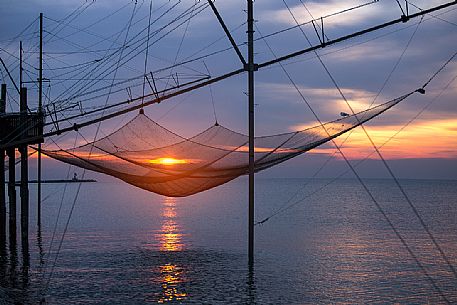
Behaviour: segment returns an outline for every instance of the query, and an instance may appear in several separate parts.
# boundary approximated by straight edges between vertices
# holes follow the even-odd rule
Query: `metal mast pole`
[[[40,43],[39,66],[39,84],[38,107],[38,111],[41,116],[42,112],[42,103],[43,81],[43,77],[42,73],[43,68],[42,64],[43,60],[43,13],[40,13]],[[41,225],[41,174],[42,170],[41,155],[41,143],[39,143],[38,146],[37,175],[37,223],[40,228]]]
[[[20,57],[19,61],[20,59],[19,75],[20,78],[19,95],[21,94],[22,86],[23,81],[22,76],[23,78],[22,73],[22,51],[23,53],[22,46],[22,41],[20,41]]]
[[[248,226],[249,226],[248,233],[248,257],[249,265],[253,266],[254,258],[254,204],[255,202],[254,189],[254,135],[255,137],[254,126],[254,73],[256,68],[254,62],[254,29],[253,6],[253,0],[247,0],[247,22],[248,30],[247,28],[248,40],[248,61],[247,65],[248,77],[248,102],[249,124],[249,203]]]

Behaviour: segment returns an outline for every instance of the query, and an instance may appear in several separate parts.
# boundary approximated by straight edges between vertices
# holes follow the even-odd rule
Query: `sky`
[[[216,76],[241,68],[241,64],[213,13],[203,1],[127,0],[66,1],[30,0],[18,1],[2,0],[0,10],[7,13],[0,20],[0,54],[17,82],[19,78],[18,66],[19,40],[24,40],[25,81],[37,80],[38,14],[44,13],[44,77],[49,80],[45,82],[45,104],[70,107],[64,115],[78,114],[80,104],[83,109],[114,103],[142,95],[142,78],[137,78],[145,72],[146,42],[150,4],[152,8],[150,34],[146,72],[153,71],[159,89],[209,75]],[[279,65],[269,66],[256,72],[256,135],[265,135],[299,130],[319,124],[296,89],[302,93],[322,122],[337,119],[341,112],[351,112],[319,60],[323,62],[353,109],[359,111],[420,88],[456,51],[457,31],[457,4],[438,12],[321,49],[314,53],[308,53],[284,62],[283,66],[296,85],[295,89]],[[425,95],[415,94],[379,117],[366,124],[366,130],[398,176],[404,178],[457,179],[457,83],[452,81],[457,75],[457,62],[454,58],[427,87]],[[396,0],[360,1],[261,0],[255,2],[256,33],[255,59],[258,64],[320,42],[311,23],[265,38],[260,37],[315,19],[318,33],[321,25],[320,18],[357,6],[361,7],[323,19],[324,32],[328,40],[401,17],[402,12]],[[219,123],[238,132],[247,133],[247,116],[246,75],[242,74],[202,89],[147,107],[145,111],[152,119],[178,134],[189,137],[214,124],[216,118]],[[260,176],[309,177],[329,158],[333,158],[321,175],[325,177],[334,177],[348,169],[333,146],[328,144],[265,172]],[[337,140],[346,156],[353,162],[369,158],[359,169],[364,177],[385,177],[386,173],[365,133],[359,127],[347,137],[343,136]],[[246,54],[245,1],[231,0],[217,0],[215,4],[243,53]],[[45,147],[70,147],[92,141],[96,133],[96,127],[81,129],[78,137],[74,132],[48,140]],[[138,113],[135,112],[103,123],[96,138],[112,133]],[[8,111],[17,110],[17,95],[2,66],[0,78],[8,85]],[[67,166],[45,159],[45,176],[64,175]],[[449,1],[413,1],[407,9],[411,14]],[[28,82],[30,107],[36,107],[37,85]],[[211,54],[215,54],[172,69],[157,71],[173,64]],[[190,20],[177,18],[187,10],[194,15]],[[94,89],[107,88],[113,83],[118,84],[114,88],[91,93]],[[144,93],[152,93],[147,85]],[[405,11],[405,1],[399,1]]]

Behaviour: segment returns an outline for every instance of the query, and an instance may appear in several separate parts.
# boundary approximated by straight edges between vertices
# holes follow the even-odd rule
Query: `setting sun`
[[[149,163],[155,164],[168,165],[183,164],[187,163],[187,161],[182,159],[178,159],[166,157],[167,158],[161,158],[149,160]]]

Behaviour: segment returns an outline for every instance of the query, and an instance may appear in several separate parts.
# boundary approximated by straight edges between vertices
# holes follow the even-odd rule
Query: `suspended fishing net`
[[[249,169],[248,152],[248,137],[219,125],[215,125],[191,138],[184,138],[170,131],[156,123],[143,114],[139,114],[124,126],[111,134],[99,140],[73,149],[52,151],[43,150],[44,154],[56,159],[79,167],[113,176],[143,189],[167,196],[179,197],[191,195],[220,185],[242,175],[248,174]],[[290,159],[327,142],[377,116],[406,98],[409,94],[353,115],[341,114],[345,117],[324,124],[325,129],[320,125],[300,131],[255,138],[255,170],[258,172]]]

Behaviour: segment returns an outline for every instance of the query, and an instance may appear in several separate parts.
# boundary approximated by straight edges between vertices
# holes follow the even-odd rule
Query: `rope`
[[[216,110],[215,103],[213,93],[212,86],[211,84],[207,87],[209,87],[209,89],[212,105],[214,118],[215,120],[215,124],[216,126],[219,125]],[[203,60],[203,63],[207,71],[208,75],[210,75],[211,74],[205,62]]]
[[[190,24],[191,18],[189,18],[186,23],[186,25],[182,36],[177,49],[173,63],[174,66],[177,62],[178,58],[180,52],[185,38],[188,31],[188,28]],[[197,0],[195,0],[195,4],[192,7],[191,15],[192,14],[193,14],[195,10],[195,7],[197,3]],[[167,81],[167,82],[165,85],[165,89],[168,87],[169,81]],[[170,74],[171,76],[173,73],[173,69],[171,69]]]
[[[67,26],[71,28],[78,30],[64,37],[65,38],[72,36],[75,34],[82,32],[86,33],[95,37],[104,39],[104,37],[100,35],[99,35],[86,30],[96,25],[111,17],[130,5],[131,4],[127,2],[127,3],[115,11],[107,15],[102,18],[97,19],[97,21],[84,27],[85,28],[79,28],[70,24],[71,23],[67,23]],[[60,22],[49,17],[45,16],[45,18],[57,23]],[[51,40],[52,41],[48,41],[48,43],[53,41]]]
[[[114,52],[109,54],[107,53],[104,58],[99,64],[86,74],[83,78],[86,78],[91,75],[98,73],[96,77],[97,78],[103,77],[110,74],[114,71],[113,66],[108,60],[113,59],[116,54],[120,53],[122,48],[120,48]],[[86,91],[90,88],[94,87],[98,82],[83,82],[79,82],[72,85],[73,92],[68,99],[74,99],[80,92]],[[131,38],[126,44],[133,50],[126,55],[130,54],[142,44],[144,43],[144,37],[134,42],[134,39],[142,34],[148,28],[145,28],[136,35]],[[151,23],[153,24],[159,20],[177,6],[179,2],[168,9]],[[135,56],[145,51],[145,49],[141,49]],[[62,97],[63,93],[55,99],[57,100]],[[159,31],[155,31],[154,35],[158,33],[161,29],[157,30]],[[113,41],[112,46],[117,42]],[[119,36],[124,30],[119,32]],[[87,87],[87,83],[91,84]],[[119,64],[117,60],[116,65]],[[122,65],[125,65],[125,61]],[[76,88],[77,85],[80,88]]]
[[[82,186],[82,181],[78,185],[77,191],[74,198],[64,229],[59,244],[56,254],[49,276],[48,280],[45,286],[44,292],[46,292],[49,288],[50,283],[52,278],[59,254],[62,247],[65,236],[68,229],[69,223],[71,218]],[[135,14],[137,4],[136,1],[133,9],[132,14],[129,20],[127,30],[124,41],[124,46],[125,46],[128,36],[130,28],[133,18]],[[100,130],[101,122],[99,122],[94,137],[93,143],[96,139]],[[94,147],[94,143],[92,144],[89,153],[89,159],[91,155]],[[86,169],[83,169],[82,180],[85,177]],[[117,72],[117,69],[116,69],[113,80],[113,82]],[[105,103],[105,105],[108,101],[109,95]],[[122,56],[122,52],[121,54],[120,56]]]
[[[155,73],[175,67],[187,64],[188,63],[203,59],[204,58],[218,54],[228,50],[222,50],[211,53],[191,60],[186,60],[189,58],[199,53],[208,48],[203,48],[185,59],[186,61],[181,62],[168,67],[162,68],[157,71],[153,72]],[[82,94],[78,95],[73,95],[73,98],[79,97],[83,95],[90,94],[87,91]],[[96,92],[103,89],[103,88],[92,91],[91,92],[91,93]],[[217,40],[216,41],[216,42],[225,37],[223,36]],[[239,26],[234,29],[239,29],[242,25]],[[70,72],[66,72],[63,74],[67,74]],[[125,89],[120,89],[120,91],[124,90]],[[215,43],[215,42],[211,44],[211,45]],[[100,50],[98,51],[102,51],[104,50]],[[143,77],[145,76],[141,76],[139,77]],[[101,59],[97,60],[98,61]]]
[[[184,13],[179,16],[172,21],[168,23],[168,25],[164,26],[156,32],[156,34],[160,32],[163,29],[167,27],[167,26],[180,19],[186,17],[189,13],[190,8]],[[153,43],[153,44],[157,42],[165,37],[173,31],[175,30],[181,25],[187,21],[186,19],[184,22],[182,22],[176,26],[171,30],[164,34],[154,42]],[[138,54],[144,51],[146,49],[141,49],[138,53],[130,57],[131,58],[126,60],[121,64],[123,65],[134,57]],[[200,5],[200,10],[196,12],[188,18],[191,18],[203,11],[206,7],[204,5],[202,9]],[[110,73],[109,68],[102,71],[104,72],[99,73],[99,76],[106,72]],[[127,56],[133,52],[135,48],[133,48],[130,44],[129,46],[133,49],[125,56]],[[96,82],[95,82],[88,88],[92,87]],[[84,88],[87,90],[88,86]],[[135,37],[138,36],[137,34]]]
[[[320,17],[320,18],[309,21],[283,29],[276,31],[266,35],[262,35],[254,40],[255,41],[262,40],[269,37],[273,36],[295,29],[304,25],[310,24],[314,22],[315,21],[320,21],[321,18],[324,19],[344,13],[360,8],[366,6],[379,2],[379,0],[374,0],[369,2],[368,2],[349,8],[327,15]]]
[[[457,26],[457,23],[452,22],[440,17],[438,16],[440,15],[432,14],[428,14],[432,17],[436,19],[444,22],[454,26]],[[409,1],[408,2],[409,4],[418,9],[421,11],[423,11],[423,9],[413,3]]]
[[[409,197],[396,176],[381,153],[366,129],[362,124],[361,128],[365,134],[373,148],[375,149],[376,153],[382,162],[384,166],[395,183],[408,204],[419,221],[436,248],[454,275],[457,280],[457,272],[453,265],[452,265],[425,222],[417,209]],[[353,114],[355,114],[355,112],[331,73],[328,68],[324,63],[315,49],[314,52],[327,74],[343,99]],[[446,66],[457,54],[456,52],[427,82],[423,85],[422,89],[424,89]],[[287,4],[285,0],[283,2],[296,23],[298,24],[298,22],[290,8]],[[312,45],[302,28],[300,27],[302,33],[310,45]],[[359,119],[356,115],[356,118],[359,122]]]
[[[401,242],[411,256],[427,278],[431,283],[434,288],[447,303],[449,303],[446,297],[441,290],[437,285],[434,279],[430,276],[425,268],[422,264],[418,259],[409,246],[398,231],[385,212],[361,178],[360,176],[336,142],[333,138],[331,141],[343,158],[351,170],[354,174],[361,185],[375,205],[378,210],[382,215],[393,231],[397,237]],[[281,62],[278,63],[297,92],[300,96],[302,100],[307,106],[321,126],[326,134],[330,137],[330,134],[325,126],[322,122],[317,114],[307,100],[290,75]],[[275,58],[277,57],[272,49],[266,40],[264,40],[268,48]],[[288,7],[284,0],[283,0],[284,4]]]
[[[192,18],[196,15],[202,12],[208,5],[201,5],[196,13],[188,17],[185,17],[190,14],[191,8],[188,9],[177,17],[162,27],[155,31],[154,35],[158,34],[169,26],[183,18]],[[135,51],[141,46],[134,45],[139,43],[143,45],[143,38],[136,41],[137,42],[131,42],[143,32],[141,32],[134,36],[129,42],[129,46],[131,50],[125,57],[130,56],[128,59],[124,59],[123,65],[125,64],[141,53],[146,49],[144,48],[139,49],[134,55],[130,55]],[[152,44],[154,44],[163,39],[182,25],[187,22],[187,19],[177,25],[154,41]],[[97,77],[99,77],[104,74],[108,74],[112,73],[111,66],[100,72]],[[82,89],[86,90],[92,87],[98,82],[93,82],[87,87],[82,87],[79,91],[84,90]],[[161,18],[165,13],[158,17],[154,22]],[[174,7],[181,2],[177,2],[173,7],[168,10],[170,10]]]
[[[430,84],[430,83],[439,73],[443,71],[448,64],[457,56],[457,52],[455,52],[434,74],[428,79],[422,87],[423,89]]]
[[[269,220],[272,217],[281,213],[285,207],[289,206],[290,202],[303,190],[308,186],[336,155],[337,151],[335,151],[318,169],[305,184],[301,187],[282,205],[270,216],[256,223],[258,224],[262,224]],[[368,108],[372,106],[383,90],[401,61],[410,45],[421,23],[424,16],[423,15],[419,23],[417,23],[416,27],[408,41],[400,56],[397,60],[392,69],[383,83],[380,89],[375,96]],[[340,145],[341,149],[344,144],[350,137],[353,131],[352,129],[341,143]],[[305,7],[312,18],[314,18],[309,10]],[[387,143],[385,142],[381,147]]]
[[[284,204],[281,208],[277,209],[274,213],[267,217],[261,220],[256,222],[257,225],[263,224],[272,218],[282,213],[304,201],[304,200],[321,191],[329,185],[333,183],[350,172],[349,168],[330,181],[314,191],[308,194],[304,197],[287,206]],[[392,140],[412,123],[424,112],[435,102],[439,99],[442,95],[457,78],[457,75],[453,77],[441,91],[441,92],[432,99],[415,115],[397,131],[384,142],[380,147],[381,148],[388,144]],[[354,166],[357,167],[362,163],[369,159],[376,152],[374,150],[363,159],[359,161]],[[288,202],[291,202],[294,197],[300,192],[298,190],[296,193]],[[326,164],[333,158],[331,157],[326,160]],[[307,183],[300,189],[304,189],[309,183]],[[332,156],[337,153],[336,151]],[[313,176],[311,179],[315,178]],[[321,169],[317,170],[320,171]]]
[[[69,183],[65,183],[57,214],[56,220],[54,226],[51,237],[51,239],[46,256],[47,258],[42,272],[43,276],[42,280],[44,281],[44,278],[48,264],[51,254],[52,248],[57,230],[58,225],[62,209],[65,196],[68,184]],[[69,165],[67,170],[66,179],[69,179],[72,166],[73,165]],[[77,141],[77,135],[76,135],[73,147],[76,147]],[[60,148],[60,147],[51,137],[51,140],[56,146]]]
[[[400,28],[378,35],[372,38],[367,39],[363,41],[355,43],[339,48],[335,50],[326,51],[326,52],[322,51],[320,55],[322,57],[340,52],[348,49],[368,43],[388,36],[397,33],[404,31],[418,24],[420,22],[411,23],[409,22],[410,24]],[[284,66],[295,65],[295,64],[311,60],[317,57],[315,56],[311,56],[303,59],[293,60],[289,60],[283,64]],[[453,8],[446,11],[433,15],[435,17],[444,15],[456,10],[457,8]],[[274,66],[262,67],[263,70],[272,69],[277,68]],[[424,18],[424,22],[429,21],[434,17]]]
[[[122,30],[112,35],[112,37],[116,36],[117,33],[117,39],[113,40],[111,45],[108,49],[104,56],[100,58],[98,64],[93,68],[88,71],[82,71],[76,75],[81,75],[81,79],[87,78],[85,79],[90,78],[91,75],[95,73],[95,71],[101,67],[105,64],[107,64],[109,59],[113,58],[115,55],[122,51],[123,47],[121,46],[111,53],[110,54],[108,50],[112,48],[116,43],[117,45],[117,40],[120,36],[126,30],[127,24]],[[83,82],[80,81],[75,83],[71,85],[71,87],[63,92],[54,99],[54,101],[55,101],[61,98],[63,94],[70,94],[72,90],[76,89],[81,91],[83,89],[79,89],[75,88],[75,87]],[[77,46],[82,50],[88,49],[81,46]],[[100,78],[100,74],[96,77],[96,78]],[[114,64],[111,66],[115,66]],[[95,85],[96,81],[94,84]]]
[[[61,19],[61,21],[50,31],[56,31],[56,34],[60,32],[65,28],[72,22],[81,15],[84,11],[95,3],[95,1],[91,1],[93,2],[85,2],[71,13],[65,17]],[[45,35],[44,40],[45,38],[45,43],[49,43],[51,41],[46,39],[48,35]],[[60,29],[57,28],[61,27],[60,28]]]
[[[87,4],[87,0],[86,3],[82,4],[65,17],[60,20],[62,21],[56,21],[57,25],[52,29],[55,30],[66,21],[67,21],[67,23],[63,25],[63,26],[57,33],[61,31],[70,23],[80,15],[89,7],[96,1],[93,1],[90,3],[84,8],[82,7]],[[28,56],[24,58],[24,62],[25,61],[30,58],[30,56],[34,53],[30,52],[29,52]],[[38,50],[39,46],[35,46],[34,51]],[[34,21],[34,22],[40,18],[37,17]],[[72,16],[74,16],[70,20],[68,19]],[[45,37],[43,38],[45,38],[49,35],[45,35]],[[45,43],[49,42],[50,41],[45,41]],[[34,23],[32,22],[31,26]],[[38,33],[38,32],[39,31],[35,32]]]
[[[398,67],[415,36],[425,16],[426,15],[422,15],[420,20],[417,24],[413,32],[403,50],[400,56],[395,63],[384,82],[371,103],[370,108],[375,102],[385,88],[387,84],[391,78],[393,74]]]
[[[335,156],[339,151],[335,151],[334,153],[330,155],[305,184],[300,187],[295,193],[270,216],[262,220],[257,222],[256,224],[263,224],[271,218],[281,213],[286,210],[290,207],[296,204],[289,205],[291,201],[305,189],[317,176],[328,164]],[[408,41],[400,56],[397,60],[392,69],[383,83],[380,89],[375,96],[373,100],[368,108],[372,106],[383,90],[401,61],[403,57],[410,45],[417,31],[419,26],[422,21],[423,17],[422,17],[419,23],[417,23],[416,27]],[[349,138],[353,131],[352,129],[341,143],[340,148],[344,145]],[[303,3],[302,3],[305,7],[312,18],[314,18],[311,13]],[[379,147],[383,147],[387,142],[385,142],[385,143]]]
[[[159,117],[154,121],[160,122],[158,121],[160,121],[167,116],[178,107],[193,96],[196,92],[196,91],[189,92],[191,93],[185,95],[179,102],[174,105]]]
[[[149,14],[148,26],[147,39],[147,45],[145,57],[144,68],[143,83],[142,94],[143,96],[141,100],[141,104],[143,105],[144,101],[145,89],[147,74],[146,76],[147,68],[147,62],[149,49],[150,29],[151,24],[152,8],[152,0],[150,1]],[[141,111],[143,111],[143,108],[141,108]]]
[[[329,40],[329,38],[318,23],[313,23],[318,20],[315,18],[314,17],[308,8],[304,3],[303,0],[299,0],[302,5],[305,9],[310,17],[312,18],[313,22],[312,21],[313,25],[314,26],[321,31],[324,37],[322,37],[322,41],[325,41],[325,39]],[[362,6],[368,5],[366,4],[362,4]],[[324,18],[321,19],[322,23]],[[373,2],[369,3],[372,4]],[[358,8],[357,6],[356,8]]]
[[[181,62],[176,64],[175,66],[177,66],[192,62],[197,60],[224,52],[230,50],[230,48],[227,48],[222,50],[214,52],[211,53],[191,60]],[[391,34],[400,31],[404,30],[414,25],[410,25],[394,31],[376,37],[367,41],[366,42],[377,39]],[[336,51],[329,52],[324,54],[325,55],[340,51],[348,48],[353,46],[348,46],[350,47],[345,47]],[[167,68],[162,68],[154,72],[154,73],[169,69],[173,67],[165,67]],[[284,65],[293,64],[297,62],[302,62],[300,61],[297,61],[293,62],[287,63]],[[103,96],[103,94],[101,95],[96,96],[97,98],[101,96]],[[124,90],[125,89],[120,89],[117,92]],[[357,45],[361,44],[365,42],[360,43],[356,44]],[[431,18],[429,18],[425,20],[429,20]],[[80,95],[85,95],[85,93],[84,93]],[[90,100],[91,98],[87,99],[85,100]],[[445,12],[446,13],[450,11],[452,10]],[[197,53],[201,51],[201,50],[197,52]],[[95,90],[93,91],[97,91],[99,90]],[[101,111],[102,109],[98,110]],[[445,13],[440,14],[441,15]],[[73,96],[76,97],[78,96]]]

